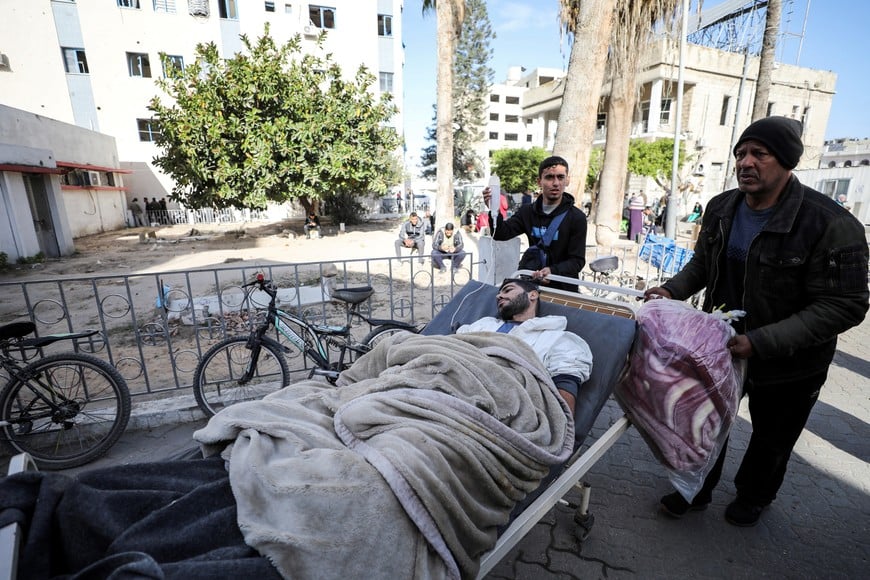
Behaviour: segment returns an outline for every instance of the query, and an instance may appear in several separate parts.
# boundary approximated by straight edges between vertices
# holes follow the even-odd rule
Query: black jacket
[[[838,334],[860,323],[868,310],[868,248],[863,227],[857,219],[831,199],[801,183],[792,176],[766,225],[752,242],[746,259],[742,308],[746,311],[745,332],[752,344],[754,356],[749,360],[749,377],[759,383],[776,383],[826,371],[833,358]],[[736,209],[745,197],[739,190],[730,190],[712,198],[704,214],[702,226],[693,257],[683,270],[663,285],[675,299],[684,300],[703,288],[707,288],[703,309],[708,312],[716,307],[711,299],[720,284],[728,238]]]
[[[587,224],[585,214],[574,206],[574,198],[570,193],[564,193],[561,204],[551,214],[545,214],[542,210],[542,195],[534,203],[520,207],[508,220],[504,220],[499,213],[493,240],[507,240],[522,234],[527,235],[529,246],[537,244],[543,238],[541,228],[547,226],[559,214],[569,212],[560,225],[556,236],[551,245],[548,254],[548,264],[553,274],[577,278],[585,263],[585,255]]]

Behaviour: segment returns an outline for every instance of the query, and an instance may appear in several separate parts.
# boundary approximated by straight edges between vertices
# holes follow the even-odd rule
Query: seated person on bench
[[[506,279],[502,284],[496,297],[499,316],[483,318],[473,323],[463,325],[457,330],[457,334],[481,331],[490,331],[508,333],[521,339],[530,345],[543,362],[554,381],[560,394],[573,413],[575,408],[575,402],[580,386],[590,377],[592,366],[592,356],[589,346],[582,338],[566,330],[567,320],[562,316],[538,316],[540,297],[537,284],[533,280],[519,279]]]
[[[401,258],[401,248],[417,249],[420,257],[420,264],[424,261],[422,257],[425,253],[425,225],[416,212],[411,212],[408,221],[404,222],[400,228],[398,238],[395,242],[395,250],[397,258]]]

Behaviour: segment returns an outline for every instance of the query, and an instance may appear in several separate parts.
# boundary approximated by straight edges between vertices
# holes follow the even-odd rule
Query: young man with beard
[[[586,232],[587,228],[586,215],[575,204],[575,198],[564,190],[570,183],[567,161],[557,156],[550,156],[540,163],[537,183],[541,193],[533,203],[521,207],[507,221],[499,214],[493,234],[493,240],[508,240],[522,234],[527,236],[530,248],[543,243],[545,235],[556,219],[560,220],[551,242],[544,252],[547,262],[530,261],[531,255],[527,251],[518,268],[534,270],[534,279],[542,280],[551,274],[577,278],[585,263]],[[549,282],[551,287],[577,292],[577,285]],[[484,189],[483,201],[489,207],[491,195]]]
[[[457,330],[457,334],[484,331],[507,333],[521,339],[530,345],[543,362],[562,396],[573,413],[577,394],[581,385],[589,378],[592,368],[592,355],[587,343],[577,335],[567,331],[567,319],[562,316],[538,316],[540,294],[536,282],[524,279],[506,279],[502,284],[497,295],[498,317],[485,317],[473,323],[462,326]]]
[[[784,478],[788,460],[823,386],[836,349],[837,335],[862,322],[868,308],[868,249],[863,226],[847,210],[828,197],[800,183],[792,173],[803,152],[801,123],[786,117],[767,117],[749,125],[734,147],[738,187],[712,198],[705,211],[695,253],[686,267],[662,286],[648,289],[645,298],[669,298],[684,300],[706,287],[703,309],[744,310],[748,314],[734,326],[738,333],[727,343],[733,357],[749,360],[744,392],[748,397],[752,428],[751,439],[735,478],[737,497],[725,510],[725,520],[736,526],[754,526],[765,508],[774,500]],[[724,463],[726,442],[703,487],[689,504],[678,492],[661,498],[662,511],[673,517],[681,517],[690,510],[704,510],[710,502]]]

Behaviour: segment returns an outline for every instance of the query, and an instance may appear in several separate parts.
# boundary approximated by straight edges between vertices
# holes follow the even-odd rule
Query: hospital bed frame
[[[589,496],[591,488],[581,480],[585,475],[630,426],[628,418],[624,415],[607,429],[605,433],[587,448],[578,447],[559,476],[543,490],[537,498],[517,516],[500,536],[494,547],[481,558],[478,578],[482,578],[494,568],[557,503],[576,507],[575,520],[583,530],[576,535],[582,540],[589,534],[593,520],[588,511]],[[624,294],[628,300],[621,302],[586,294],[579,294],[542,286],[541,297],[542,303],[554,304],[621,318],[634,319],[635,307],[630,301],[643,295],[636,290],[611,287],[605,287],[611,297],[615,292]],[[0,580],[18,578],[17,564],[23,531],[20,523],[11,523],[0,529]],[[11,458],[8,475],[36,469],[36,465],[27,454],[20,454]],[[460,301],[457,311],[470,296],[487,285],[471,281],[454,299]],[[550,276],[552,280],[570,283],[578,283],[589,291],[600,293],[601,285],[559,276]],[[569,504],[563,497],[574,488],[580,490],[581,498],[579,505]],[[453,331],[458,323],[451,318],[449,331]],[[531,275],[530,271],[519,271],[514,275]],[[446,318],[447,313],[441,312],[433,322],[439,317]],[[609,384],[611,392],[614,385]]]

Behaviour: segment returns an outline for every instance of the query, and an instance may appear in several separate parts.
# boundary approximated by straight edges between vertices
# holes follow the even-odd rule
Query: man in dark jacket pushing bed
[[[768,117],[749,124],[734,148],[738,188],[720,194],[709,202],[693,257],[683,270],[662,286],[647,290],[645,298],[686,299],[706,287],[703,309],[744,310],[748,315],[736,325],[737,334],[727,344],[734,357],[748,359],[748,371],[743,393],[748,396],[752,427],[751,439],[735,479],[737,498],[726,508],[725,519],[736,526],[755,526],[764,508],[774,500],[784,478],[789,457],[824,384],[836,347],[837,335],[862,322],[868,308],[868,249],[862,225],[846,210],[829,197],[801,184],[791,172],[803,154],[801,123],[785,117]],[[707,508],[723,467],[727,442],[700,491],[689,504],[678,492],[661,498],[662,511],[674,517]]]

